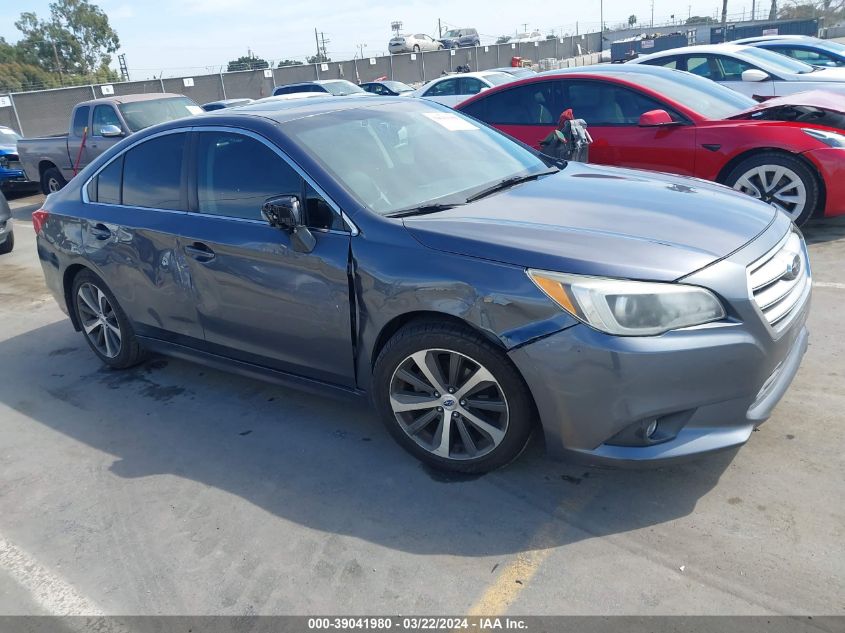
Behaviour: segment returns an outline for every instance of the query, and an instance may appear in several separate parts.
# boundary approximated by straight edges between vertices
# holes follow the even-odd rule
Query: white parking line
[[[18,584],[29,592],[33,601],[50,615],[68,616],[72,615],[101,616],[105,614],[94,602],[78,593],[68,582],[42,566],[30,556],[0,536],[0,567],[12,577]]]
[[[813,286],[817,287],[828,288],[845,289],[845,283],[837,282],[828,282],[814,281]]]

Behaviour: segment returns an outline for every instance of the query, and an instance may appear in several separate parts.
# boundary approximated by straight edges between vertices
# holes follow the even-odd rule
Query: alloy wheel
[[[120,354],[122,341],[122,336],[117,316],[108,298],[100,288],[90,283],[84,283],[78,288],[76,300],[78,313],[84,333],[95,349],[106,358],[114,358]]]
[[[508,428],[509,407],[502,387],[490,371],[478,362],[463,354],[446,349],[426,349],[413,353],[401,362],[393,373],[390,386],[390,406],[402,430],[420,446],[434,455],[453,460],[476,459],[488,454],[502,443]]]
[[[62,188],[57,178],[48,178],[48,189],[51,194],[57,192]]]
[[[786,167],[779,165],[761,165],[751,169],[739,177],[733,186],[734,189],[761,200],[783,211],[794,221],[801,216],[807,201],[807,193],[805,185],[797,173]]]

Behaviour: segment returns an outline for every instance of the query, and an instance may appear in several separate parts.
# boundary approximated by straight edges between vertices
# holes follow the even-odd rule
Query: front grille
[[[777,246],[748,267],[747,272],[751,296],[766,321],[776,333],[786,328],[792,319],[800,310],[810,292],[811,282],[810,268],[805,245],[799,233],[791,231]]]

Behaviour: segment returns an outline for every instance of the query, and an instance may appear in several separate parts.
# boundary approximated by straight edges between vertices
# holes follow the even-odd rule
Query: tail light
[[[32,220],[34,229],[36,234],[40,234],[44,225],[49,217],[49,212],[44,209],[40,209],[32,213]]]

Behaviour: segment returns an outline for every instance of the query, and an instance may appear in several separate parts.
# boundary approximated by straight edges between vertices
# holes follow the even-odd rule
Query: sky
[[[119,36],[132,80],[160,76],[181,76],[219,71],[229,61],[251,52],[267,60],[300,59],[316,52],[314,28],[326,34],[328,54],[334,60],[352,59],[362,45],[365,58],[385,53],[392,21],[403,21],[403,32],[422,32],[436,36],[439,17],[445,26],[478,28],[483,43],[493,43],[499,35],[537,29],[545,34],[574,33],[577,21],[580,32],[598,30],[600,19],[600,0],[545,2],[530,0],[407,0],[401,3],[384,0],[355,3],[344,0],[322,0],[318,2],[283,2],[268,0],[93,0],[106,14]],[[22,11],[32,11],[41,17],[49,16],[49,0],[1,0],[0,5],[0,35],[12,43],[21,37],[14,24]],[[654,0],[654,23],[668,23],[673,12],[679,20],[691,15],[714,15],[722,9],[719,0],[686,0],[682,3],[665,0]],[[626,21],[633,13],[643,25],[651,20],[652,0],[603,0],[604,20],[609,27]],[[730,0],[729,14],[738,16],[751,11],[751,1]],[[758,0],[758,4],[768,5],[768,0]]]

